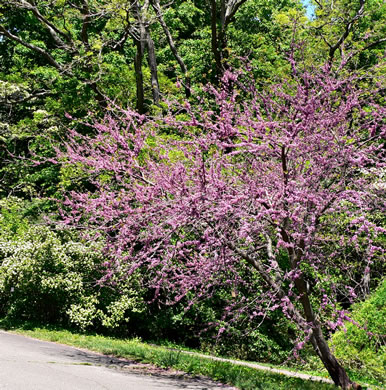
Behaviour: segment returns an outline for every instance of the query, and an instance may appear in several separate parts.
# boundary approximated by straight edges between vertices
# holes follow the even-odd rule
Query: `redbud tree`
[[[118,273],[132,273],[143,267],[157,297],[161,292],[176,302],[194,291],[196,297],[207,297],[219,286],[228,286],[235,292],[226,310],[229,318],[244,306],[257,323],[271,310],[281,309],[286,317],[296,325],[302,337],[295,346],[295,351],[301,349],[305,342],[310,342],[335,383],[345,389],[360,387],[352,382],[329,348],[325,332],[341,325],[349,317],[336,301],[338,291],[346,291],[349,298],[355,300],[360,291],[367,291],[374,262],[384,254],[379,236],[385,232],[374,216],[384,212],[385,183],[381,180],[386,165],[382,139],[385,135],[385,109],[382,104],[381,85],[362,76],[339,79],[325,69],[296,73],[291,79],[263,90],[244,74],[226,73],[220,90],[208,86],[197,102],[170,105],[168,113],[154,118],[142,116],[128,110],[118,117],[108,116],[101,122],[90,124],[95,134],[87,137],[71,130],[65,153],[59,153],[61,160],[73,165],[87,180],[87,185],[68,194],[62,211],[65,222],[105,237],[108,256],[105,281]]]

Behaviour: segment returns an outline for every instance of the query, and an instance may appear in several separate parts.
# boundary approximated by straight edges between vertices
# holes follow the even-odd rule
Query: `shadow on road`
[[[157,378],[162,379],[164,384],[172,385],[179,388],[184,389],[198,388],[201,389],[221,389],[232,390],[237,388],[214,382],[207,378],[199,376],[192,376],[183,372],[172,369],[166,369],[157,367],[150,364],[135,361],[97,353],[72,347],[56,344],[55,351],[51,348],[50,342],[47,346],[45,353],[53,357],[52,363],[83,365],[101,366],[124,373],[141,376],[145,375]],[[57,359],[58,352],[62,357],[62,361],[56,363],[55,356]]]

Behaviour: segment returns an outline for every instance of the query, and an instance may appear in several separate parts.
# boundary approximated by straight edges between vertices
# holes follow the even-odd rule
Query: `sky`
[[[311,0],[301,0],[301,1],[306,9],[306,14],[309,19],[312,19],[314,16],[314,6],[312,4]]]

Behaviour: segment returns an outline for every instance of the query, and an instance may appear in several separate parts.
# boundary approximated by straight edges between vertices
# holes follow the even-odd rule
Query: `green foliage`
[[[59,323],[70,324],[82,330],[89,327],[111,329],[118,327],[130,320],[130,313],[143,311],[144,307],[137,281],[133,278],[120,282],[118,279],[116,289],[98,286],[97,281],[103,276],[102,263],[104,259],[101,253],[101,242],[84,242],[74,235],[64,231],[55,232],[47,226],[31,224],[26,217],[26,210],[22,203],[12,199],[7,201],[1,201],[0,231],[0,315],[12,318],[34,319],[49,323]]]
[[[310,23],[310,27],[308,41],[314,45],[313,50],[317,60],[326,61],[329,55],[330,48],[337,44],[341,37],[345,37],[342,44],[334,54],[334,59],[338,63],[342,60],[349,61],[348,65],[350,69],[363,69],[381,63],[384,53],[386,41],[384,39],[386,30],[385,17],[386,3],[378,0],[370,0],[363,2],[359,2],[355,0],[324,0],[320,1],[315,1],[315,18]],[[361,12],[361,4],[363,4],[363,8]]]
[[[195,300],[195,296],[191,293],[187,298],[172,306],[155,304],[150,304],[147,311],[140,313],[135,319],[136,329],[130,329],[134,334],[155,342],[175,343],[220,356],[226,356],[239,359],[280,364],[287,360],[291,353],[296,335],[295,327],[284,317],[280,311],[274,311],[263,322],[251,317],[246,313],[241,315],[231,323],[226,324],[226,332],[222,333],[218,331],[225,323],[223,316],[226,305],[226,298],[233,293],[219,288],[211,298],[194,303],[190,309],[186,310],[190,299]],[[147,298],[151,301],[152,295]]]
[[[247,329],[242,329],[243,322],[238,323],[238,329],[233,327],[227,331],[227,334],[220,338],[214,346],[208,350],[213,350],[219,355],[230,356],[245,360],[249,360],[261,362],[268,362],[274,364],[280,364],[287,360],[291,353],[292,346],[291,341],[295,333],[288,321],[285,321],[279,313],[271,317],[277,317],[278,322],[276,323],[269,318],[261,324],[261,328],[256,328],[252,322]]]
[[[268,0],[255,0],[251,1],[247,1],[235,16],[235,21],[229,28],[229,53],[234,66],[241,66],[235,60],[239,57],[244,57],[248,54],[248,60],[253,66],[253,70],[255,77],[259,82],[267,84],[280,77],[284,77],[289,74],[288,64],[285,60],[290,50],[291,40],[293,39],[294,21],[297,20],[298,28],[299,32],[304,31],[305,25],[304,10],[299,2],[291,0],[280,0],[273,3]]]
[[[16,234],[16,233],[25,231],[28,227],[28,222],[24,214],[26,211],[24,208],[24,213],[21,213],[21,201],[11,198],[6,201],[1,199],[0,203],[0,207],[1,212],[0,219],[0,233],[2,237],[11,239],[12,235]]]
[[[386,324],[385,320],[386,316],[386,281],[385,279],[371,297],[364,301],[355,305],[352,312],[352,318],[359,326],[359,327],[349,322],[344,323],[345,329],[339,331],[334,334],[331,340],[331,344],[337,357],[348,367],[354,372],[360,372],[365,373],[368,377],[385,382],[386,350]]]

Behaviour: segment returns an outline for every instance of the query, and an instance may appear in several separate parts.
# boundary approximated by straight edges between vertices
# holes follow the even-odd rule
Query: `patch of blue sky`
[[[311,0],[301,0],[302,3],[306,11],[306,13],[307,17],[311,20],[314,19],[315,15],[315,6],[313,5]]]

